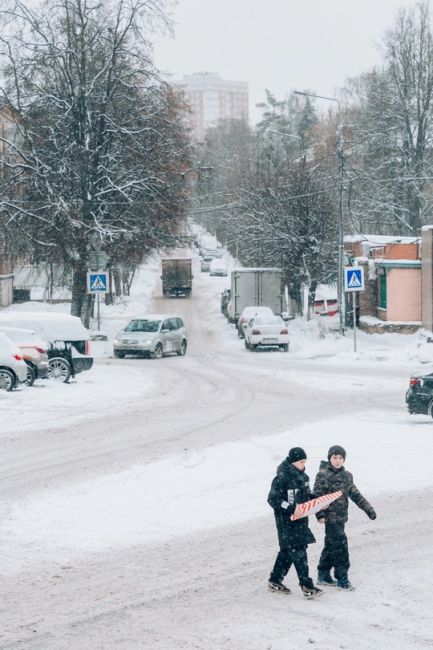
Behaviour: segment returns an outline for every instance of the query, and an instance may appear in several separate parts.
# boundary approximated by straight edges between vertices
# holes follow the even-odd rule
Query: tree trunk
[[[82,321],[84,326],[88,328],[90,323],[91,306],[92,302],[92,296],[87,293],[87,270],[85,265],[81,261],[74,263],[73,270],[72,297],[71,304],[71,315],[79,317]]]

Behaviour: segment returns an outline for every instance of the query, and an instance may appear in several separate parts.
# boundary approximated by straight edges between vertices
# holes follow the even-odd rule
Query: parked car
[[[289,335],[287,327],[282,318],[278,316],[267,317],[257,316],[250,320],[244,328],[245,347],[252,351],[258,348],[273,347],[278,347],[287,353],[289,347]]]
[[[48,344],[35,334],[33,330],[21,328],[14,328],[6,326],[0,326],[0,332],[5,334],[19,347],[24,360],[27,365],[27,377],[25,382],[28,386],[32,386],[35,380],[47,378],[49,370],[48,355]]]
[[[125,355],[144,356],[159,359],[165,354],[174,353],[180,356],[185,355],[187,348],[187,335],[184,322],[178,315],[151,315],[139,316],[131,320],[128,324],[113,340],[113,357],[122,359]]]
[[[409,413],[412,414],[424,414],[433,417],[433,373],[420,376],[410,376],[409,388],[406,394],[406,401]]]
[[[214,258],[208,255],[206,255],[202,257],[201,262],[201,271],[204,272],[209,272],[211,263],[212,262]]]
[[[20,350],[6,334],[0,332],[0,389],[10,391],[17,387],[21,383],[26,382],[27,372],[27,366],[23,358]]]
[[[225,251],[221,246],[221,248],[209,249],[211,248],[206,248],[203,253],[204,256],[210,256],[214,258],[219,258],[223,257]]]
[[[222,276],[224,277],[228,275],[228,269],[226,261],[222,258],[214,258],[210,264],[210,276]]]
[[[270,307],[262,306],[246,306],[243,310],[238,320],[237,325],[238,334],[239,338],[244,338],[244,328],[251,319],[256,316],[269,317],[273,317],[274,313]]]
[[[89,333],[79,318],[68,314],[48,312],[39,312],[9,311],[0,313],[0,326],[20,327],[30,329],[48,343],[48,351],[49,363],[48,378],[65,383],[77,374],[92,368],[94,359],[90,356],[90,338]]]

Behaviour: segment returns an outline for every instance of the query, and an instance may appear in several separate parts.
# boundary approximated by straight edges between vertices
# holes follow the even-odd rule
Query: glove
[[[368,516],[370,519],[371,520],[375,520],[377,516],[374,510],[373,510],[369,512],[368,511]]]

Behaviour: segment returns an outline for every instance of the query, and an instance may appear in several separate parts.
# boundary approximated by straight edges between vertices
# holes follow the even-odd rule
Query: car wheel
[[[151,354],[151,358],[156,359],[161,359],[163,355],[163,349],[161,344],[159,343],[158,343],[155,348],[154,352],[152,353]]]
[[[49,359],[49,365],[48,378],[53,380],[59,382],[67,383],[71,376],[71,367],[68,361],[60,357],[56,358]]]
[[[177,352],[178,356],[184,356],[186,353],[187,347],[187,343],[186,341],[182,341],[181,343],[180,350]]]
[[[5,368],[0,368],[0,390],[12,391],[14,389],[16,382],[15,376],[13,372]]]
[[[113,351],[113,357],[116,358],[124,358],[124,353],[119,351]]]
[[[253,344],[252,343],[249,347],[249,350],[252,351],[256,351],[257,347],[257,345]]]
[[[36,377],[36,372],[34,368],[29,364],[27,362],[27,374],[26,379],[24,383],[29,387],[30,387],[34,384]]]
[[[285,344],[281,346],[282,351],[287,352],[288,352],[289,349],[289,345],[287,344]]]

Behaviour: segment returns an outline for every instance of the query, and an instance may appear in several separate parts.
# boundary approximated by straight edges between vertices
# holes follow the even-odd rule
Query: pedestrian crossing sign
[[[108,273],[100,271],[102,272],[87,272],[87,293],[94,294],[108,293]]]
[[[351,292],[362,291],[365,289],[364,282],[364,268],[359,266],[352,266],[350,267],[345,267],[345,292]]]

